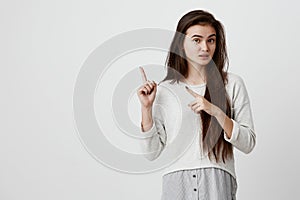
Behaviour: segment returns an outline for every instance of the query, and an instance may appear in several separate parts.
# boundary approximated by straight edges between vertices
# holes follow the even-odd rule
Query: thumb
[[[151,91],[155,94],[157,90],[157,83],[155,81],[151,81],[154,83],[153,91]]]

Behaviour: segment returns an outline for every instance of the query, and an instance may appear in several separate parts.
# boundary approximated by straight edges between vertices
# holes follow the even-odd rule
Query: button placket
[[[195,198],[199,199],[198,198],[198,184],[197,177],[197,173],[196,169],[192,171],[192,178],[194,185],[193,183],[193,188],[191,188],[193,193],[194,193]]]

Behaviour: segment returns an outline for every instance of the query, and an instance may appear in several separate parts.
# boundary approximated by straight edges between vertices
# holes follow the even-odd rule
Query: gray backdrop
[[[257,136],[257,145],[252,153],[247,155],[236,151],[236,169],[239,187],[237,195],[239,199],[247,200],[258,199],[297,199],[300,193],[296,185],[299,178],[299,132],[297,128],[300,113],[298,83],[300,62],[298,56],[300,28],[298,27],[300,20],[297,1],[260,1],[256,0],[244,2],[231,0],[221,1],[214,0],[204,1],[187,0],[183,1],[137,1],[56,1],[20,0],[6,1],[2,0],[0,10],[1,29],[0,33],[1,69],[0,140],[0,199],[8,200],[27,199],[34,200],[45,199],[92,199],[129,199],[133,200],[146,199],[159,199],[161,191],[161,179],[162,171],[144,174],[123,173],[104,166],[90,155],[83,146],[78,135],[74,121],[72,99],[76,79],[82,65],[93,50],[112,37],[127,31],[148,27],[174,30],[179,19],[184,13],[197,8],[205,9],[211,12],[225,25],[230,61],[229,71],[240,75],[245,81],[250,97]],[[140,64],[163,63],[162,54],[153,51],[151,55],[146,51],[142,51],[116,62],[115,67],[123,65],[123,72],[115,76],[115,81],[127,71],[134,69]],[[118,147],[131,151],[135,150],[134,143],[128,147],[126,140],[106,132],[108,139]],[[134,123],[139,124],[139,108],[129,107],[129,114]],[[96,114],[101,122],[101,111],[97,110]],[[130,105],[136,105],[133,96]]]

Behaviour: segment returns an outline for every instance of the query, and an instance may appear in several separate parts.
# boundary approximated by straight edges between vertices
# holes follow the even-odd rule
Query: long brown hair
[[[225,34],[223,26],[219,21],[215,19],[213,15],[206,11],[200,10],[195,10],[187,13],[179,20],[174,37],[172,41],[168,55],[166,60],[166,64],[168,68],[166,77],[162,81],[171,80],[172,83],[179,82],[182,77],[187,77],[188,69],[188,65],[183,47],[183,44],[187,29],[194,25],[210,25],[216,30],[216,48],[212,59],[206,67],[205,69],[206,73],[206,88],[204,98],[220,108],[231,118],[231,108],[225,88],[227,81],[228,59],[226,47]],[[224,131],[215,118],[210,116],[207,112],[201,111],[202,131],[203,148],[207,150],[208,152],[209,159],[211,159],[212,153],[218,163],[221,156],[223,163],[228,158],[232,158],[233,154],[233,146],[223,138]]]

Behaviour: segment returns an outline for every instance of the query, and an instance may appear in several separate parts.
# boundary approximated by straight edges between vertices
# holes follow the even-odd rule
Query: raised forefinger
[[[142,78],[142,79],[144,83],[148,81],[147,80],[146,74],[143,68],[144,67],[139,67],[140,69],[141,74]]]

